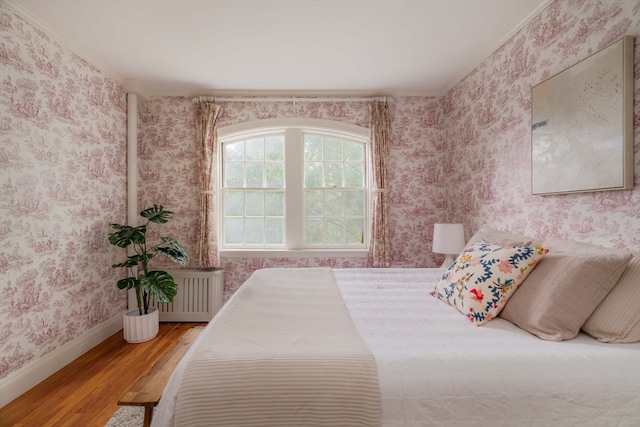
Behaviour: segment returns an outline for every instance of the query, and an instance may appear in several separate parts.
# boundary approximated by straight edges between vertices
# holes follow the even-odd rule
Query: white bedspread
[[[381,391],[383,426],[419,426],[458,427],[484,425],[509,427],[516,426],[599,426],[640,426],[640,344],[603,344],[581,333],[575,340],[560,342],[543,341],[499,317],[480,327],[474,326],[454,308],[428,294],[444,270],[436,269],[354,269],[333,271],[357,329],[376,357]]]
[[[603,344],[581,333],[575,340],[560,342],[543,341],[500,318],[480,327],[474,326],[454,308],[428,295],[443,270],[437,269],[338,269],[333,272],[351,316],[360,334],[375,356],[378,371],[382,411],[382,425],[386,427],[414,426],[463,427],[481,424],[493,426],[591,426],[595,427],[640,426],[640,344]],[[152,426],[170,426],[175,396],[184,367],[184,360],[174,374],[157,409]]]

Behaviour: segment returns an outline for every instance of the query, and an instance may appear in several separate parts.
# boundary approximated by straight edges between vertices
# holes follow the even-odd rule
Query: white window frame
[[[370,169],[370,149],[368,128],[330,120],[290,118],[288,119],[266,119],[226,126],[218,128],[218,185],[217,192],[219,249],[221,257],[367,257],[371,222],[371,195],[372,181]],[[362,143],[365,148],[365,185],[367,189],[365,203],[367,211],[365,214],[363,244],[353,248],[332,248],[328,247],[304,248],[304,239],[303,225],[298,221],[296,226],[292,218],[303,220],[303,163],[285,160],[285,177],[296,176],[300,178],[295,180],[300,186],[289,193],[285,190],[285,237],[284,248],[271,249],[267,248],[228,248],[224,246],[222,239],[224,215],[223,176],[223,144],[270,133],[285,133],[285,150],[287,158],[293,156],[302,160],[303,142],[293,133],[315,133],[330,135]],[[300,233],[292,232],[297,227]],[[299,197],[292,199],[292,194]],[[295,140],[298,144],[290,142]]]

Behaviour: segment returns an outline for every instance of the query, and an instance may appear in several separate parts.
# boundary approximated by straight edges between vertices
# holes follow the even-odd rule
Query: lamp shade
[[[457,255],[462,252],[466,243],[464,235],[464,228],[462,223],[453,223],[449,224],[441,223],[435,223],[434,227],[433,244],[432,249],[434,253],[453,255]]]

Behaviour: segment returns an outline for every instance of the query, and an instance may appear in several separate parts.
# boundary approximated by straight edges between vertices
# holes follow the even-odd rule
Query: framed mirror
[[[542,82],[532,88],[532,125],[531,130],[532,194],[541,195],[593,191],[629,189],[633,187],[633,36],[626,36],[582,61]]]

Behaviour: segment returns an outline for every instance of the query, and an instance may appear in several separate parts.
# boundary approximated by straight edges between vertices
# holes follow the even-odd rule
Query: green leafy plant
[[[118,281],[116,286],[120,289],[134,289],[136,294],[137,302],[140,315],[148,314],[150,299],[163,303],[171,303],[178,291],[178,287],[172,276],[165,271],[149,270],[149,262],[157,255],[162,255],[183,266],[187,263],[188,257],[187,253],[179,243],[170,237],[160,237],[161,242],[154,246],[148,246],[146,232],[150,223],[156,223],[161,224],[166,223],[173,218],[173,212],[164,210],[163,206],[154,204],[153,207],[144,210],[139,214],[148,221],[144,224],[136,227],[117,224],[109,224],[115,231],[107,236],[111,244],[121,248],[126,248],[132,245],[135,254],[128,257],[126,261],[121,263],[112,265],[112,268],[127,268],[130,272],[130,276]]]

